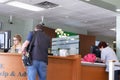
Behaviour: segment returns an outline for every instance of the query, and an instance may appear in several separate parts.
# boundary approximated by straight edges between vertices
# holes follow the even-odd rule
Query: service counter
[[[81,67],[80,64],[80,56],[78,55],[76,56],[70,56],[66,57],[54,56],[49,56],[48,61],[48,71],[47,80],[80,80],[81,75],[80,72],[81,71],[80,68]]]
[[[83,62],[80,61],[81,59],[79,55],[75,55],[75,56],[62,57],[58,56],[49,56],[48,72],[48,79],[46,80],[108,80],[108,74],[109,73],[105,72],[105,64],[101,63],[97,63]]]
[[[48,65],[47,80],[108,80],[108,75],[105,71],[105,65],[100,63],[101,64],[97,63],[90,63],[80,62],[80,55],[76,55],[72,56],[63,57],[57,56],[48,56]],[[22,62],[21,54],[5,53],[0,53],[0,80],[27,80],[26,68],[24,66]]]
[[[11,53],[13,54],[9,53],[0,53],[0,80],[27,80],[26,74],[26,70],[23,64],[22,63],[21,55],[19,54],[14,53],[16,54]]]
[[[81,62],[81,80],[108,80],[108,74],[109,73],[105,72],[105,64],[101,63],[95,63],[85,62]]]

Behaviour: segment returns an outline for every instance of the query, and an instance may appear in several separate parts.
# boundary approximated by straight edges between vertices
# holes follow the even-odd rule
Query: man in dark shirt
[[[43,27],[44,26],[40,24],[36,26],[34,31],[33,31],[28,34],[27,40],[23,43],[22,50],[23,54],[27,53],[26,52],[25,49],[30,43],[34,35],[35,39],[33,43],[32,54],[32,64],[31,66],[27,66],[27,68],[28,80],[36,80],[36,74],[38,74],[39,80],[46,80],[47,69],[48,59],[48,49],[50,46],[50,38],[44,33],[42,29]]]

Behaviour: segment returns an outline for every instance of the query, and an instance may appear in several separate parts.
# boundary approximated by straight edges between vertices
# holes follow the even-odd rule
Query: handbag
[[[32,64],[32,56],[31,58],[30,53],[27,52],[27,53],[22,56],[22,59],[24,66],[31,66]]]
[[[33,32],[33,37],[29,45],[28,44],[28,48],[26,48],[27,50],[26,49],[26,54],[22,55],[22,59],[24,66],[31,66],[32,64],[32,51],[33,45],[35,38],[35,32]]]
[[[92,53],[89,53],[85,55],[82,59],[82,61],[89,62],[95,62],[96,60],[96,55]]]

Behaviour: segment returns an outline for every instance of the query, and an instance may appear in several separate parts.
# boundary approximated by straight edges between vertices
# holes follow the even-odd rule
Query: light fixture
[[[10,0],[0,0],[0,3],[4,3]]]
[[[116,31],[116,28],[112,28],[109,30]]]
[[[8,0],[0,0],[0,3],[4,3],[10,1]]]
[[[117,12],[120,12],[120,9],[116,9]]]
[[[6,4],[16,7],[29,10],[34,11],[41,11],[45,9],[40,7],[39,7],[28,4],[16,1],[12,1],[7,3]]]
[[[91,1],[89,0],[84,0],[87,1]]]
[[[65,16],[65,18],[69,18],[69,16]]]
[[[116,43],[116,41],[113,41],[113,43]]]

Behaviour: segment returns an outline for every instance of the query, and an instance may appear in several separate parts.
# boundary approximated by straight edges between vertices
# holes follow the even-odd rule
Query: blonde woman
[[[15,34],[17,35],[14,35],[13,40],[13,45],[9,51],[11,53],[21,53],[22,43],[22,38],[19,34]]]

